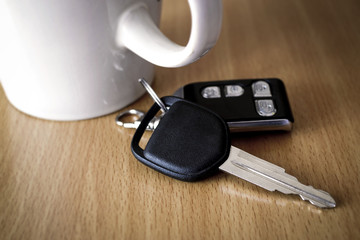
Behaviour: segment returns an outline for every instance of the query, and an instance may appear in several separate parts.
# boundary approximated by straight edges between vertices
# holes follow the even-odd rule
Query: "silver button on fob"
[[[274,130],[280,130],[291,131],[294,120],[283,82],[279,79],[273,78],[267,79],[255,79],[233,80],[204,82],[192,83],[184,86],[176,91],[174,95],[198,104],[210,109],[220,115],[227,123],[231,132],[259,131]]]

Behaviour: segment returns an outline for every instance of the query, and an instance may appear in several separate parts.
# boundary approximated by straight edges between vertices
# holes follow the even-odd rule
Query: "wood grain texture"
[[[198,62],[182,68],[173,69],[157,68],[153,87],[160,96],[172,94],[176,89],[187,83],[199,81],[246,78],[277,77],[282,79],[286,85],[295,120],[294,130],[290,133],[275,133],[237,134],[232,136],[233,145],[283,167],[302,182],[327,191],[336,199],[338,205],[335,209],[323,210],[316,208],[294,196],[289,196],[274,192],[269,192],[222,172],[204,181],[193,183],[180,182],[164,176],[142,165],[132,156],[129,145],[134,131],[119,128],[114,122],[115,114],[95,119],[75,122],[56,122],[37,119],[21,113],[8,103],[2,89],[0,96],[0,239],[360,239],[360,116],[359,99],[360,87],[360,2],[356,0],[304,0],[300,1],[288,0],[267,1],[263,0],[224,0],[224,12],[223,27],[219,41],[213,50]],[[173,40],[185,45],[190,31],[190,14],[185,0],[164,0],[161,29]],[[148,109],[152,102],[150,96],[144,96],[127,108]]]

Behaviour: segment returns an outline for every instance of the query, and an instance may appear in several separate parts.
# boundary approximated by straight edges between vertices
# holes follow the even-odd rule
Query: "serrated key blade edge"
[[[278,190],[279,191],[286,194],[295,194],[300,195],[301,199],[309,201],[313,205],[323,208],[332,208],[336,206],[335,200],[325,191],[316,189],[311,186],[307,186],[301,183],[294,177],[285,173],[285,170],[277,166],[270,163],[264,165],[265,160],[258,158],[235,147],[231,147],[230,155],[228,159],[224,164],[220,166],[220,169],[257,185],[270,191]],[[266,166],[272,166],[269,168]]]
[[[247,169],[252,172],[282,187],[289,189],[291,194],[296,194],[300,196],[302,200],[306,200],[315,205],[322,208],[332,208],[336,206],[336,204],[333,198],[328,193],[321,191],[318,190],[310,186],[306,186],[302,184],[298,183],[298,184],[302,186],[295,186],[292,184],[287,183],[281,180],[268,175],[256,170],[256,169],[249,167],[249,166],[232,161],[233,164],[238,167],[245,169]],[[287,191],[286,194],[288,194]]]

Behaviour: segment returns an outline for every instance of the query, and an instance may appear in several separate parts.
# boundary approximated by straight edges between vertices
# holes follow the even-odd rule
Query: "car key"
[[[201,106],[177,97],[164,97],[161,100],[168,109],[143,150],[139,145],[139,143],[149,122],[153,118],[160,108],[158,104],[154,104],[147,113],[137,129],[134,135],[131,145],[132,152],[137,159],[144,164],[168,176],[185,181],[194,181],[202,179],[209,176],[219,169],[248,181],[270,191],[277,190],[286,194],[298,194],[303,200],[307,200],[315,206],[323,208],[332,208],[336,206],[334,199],[328,193],[300,183],[295,177],[285,173],[284,169],[254,156],[230,145],[229,128],[225,121],[217,114]]]
[[[215,81],[191,83],[177,90],[174,95],[201,105],[217,113],[228,123],[231,132],[259,131],[274,130],[281,130],[290,131],[294,121],[284,84],[280,79],[272,78],[265,78],[263,79],[251,79],[237,80]]]

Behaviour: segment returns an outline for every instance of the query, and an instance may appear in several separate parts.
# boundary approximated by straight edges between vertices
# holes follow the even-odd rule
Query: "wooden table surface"
[[[119,128],[114,121],[116,113],[95,119],[75,122],[56,122],[37,119],[21,113],[8,103],[2,89],[0,96],[0,239],[360,239],[360,82],[360,2],[356,0],[279,0],[275,1],[253,0],[224,0],[224,13],[222,33],[216,46],[204,58],[186,67],[174,69],[157,68],[153,88],[160,96],[169,95],[184,84],[199,81],[272,77],[281,78],[285,84],[295,120],[293,131],[289,133],[274,133],[237,134],[232,136],[233,145],[283,167],[302,182],[327,191],[336,199],[337,207],[333,209],[319,209],[293,195],[286,195],[276,192],[269,192],[235,177],[222,173],[200,182],[188,183],[171,179],[144,166],[133,157],[129,146],[134,130]],[[185,45],[190,29],[190,14],[185,0],[165,0],[161,28],[173,40]],[[147,94],[125,109],[135,108],[146,110],[154,103]]]

